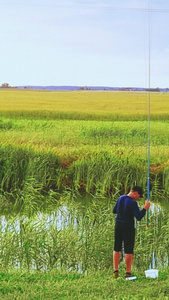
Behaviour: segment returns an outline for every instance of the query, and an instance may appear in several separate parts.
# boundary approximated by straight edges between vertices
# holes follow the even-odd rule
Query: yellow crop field
[[[35,113],[48,112],[54,115],[60,113],[69,113],[73,114],[75,113],[87,115],[89,114],[101,116],[101,115],[114,116],[146,116],[148,109],[149,94],[145,92],[122,92],[100,91],[50,91],[30,90],[0,89],[0,113],[16,113],[23,112],[23,114],[28,113]],[[160,116],[169,114],[169,93],[150,93],[151,101],[151,116]]]

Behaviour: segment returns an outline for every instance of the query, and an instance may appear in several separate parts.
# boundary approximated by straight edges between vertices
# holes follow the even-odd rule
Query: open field
[[[98,92],[94,91],[78,91],[70,92],[60,91],[16,90],[4,90],[0,90],[0,115],[17,117],[15,116],[49,118],[86,119],[119,120],[146,120],[148,108],[148,102],[149,94],[140,92],[110,92],[102,91]],[[168,113],[169,111],[169,93],[151,93],[151,115],[152,119],[169,119]]]

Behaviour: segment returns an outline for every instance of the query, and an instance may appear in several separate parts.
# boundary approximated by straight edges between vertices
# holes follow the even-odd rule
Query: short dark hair
[[[132,192],[133,191],[139,192],[138,193],[142,199],[143,195],[143,191],[142,187],[138,186],[133,186],[132,188]]]

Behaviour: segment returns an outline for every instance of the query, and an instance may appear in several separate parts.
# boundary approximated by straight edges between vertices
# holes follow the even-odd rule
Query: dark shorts
[[[122,250],[122,244],[124,241],[124,250],[125,254],[133,254],[135,238],[135,229],[132,225],[124,223],[116,222],[115,227],[115,238],[114,251],[119,252],[123,251]]]

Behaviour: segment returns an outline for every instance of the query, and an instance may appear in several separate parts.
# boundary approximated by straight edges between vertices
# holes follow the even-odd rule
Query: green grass
[[[147,121],[96,121],[88,120],[84,121],[80,120],[48,120],[26,119],[14,118],[16,119],[4,118],[0,117],[0,135],[1,145],[12,145],[14,148],[19,147],[27,149],[31,149],[38,152],[51,152],[62,157],[80,158],[85,156],[88,153],[98,153],[102,151],[108,152],[112,154],[119,154],[124,156],[133,155],[147,159]],[[151,163],[167,162],[169,158],[168,150],[169,142],[169,125],[168,121],[151,121]]]
[[[12,271],[8,273],[0,271],[0,295],[1,299],[11,299],[24,300],[28,299],[33,300],[52,300],[56,299],[63,300],[100,300],[104,299],[107,300],[111,299],[116,300],[143,300],[156,299],[165,300],[169,299],[169,272],[167,268],[166,270],[159,272],[159,277],[156,279],[146,279],[143,272],[137,273],[137,280],[133,281],[126,281],[124,278],[124,273],[116,280],[112,280],[112,269],[107,272],[102,271],[95,273],[91,273],[87,275],[83,275],[63,273],[33,273]]]

